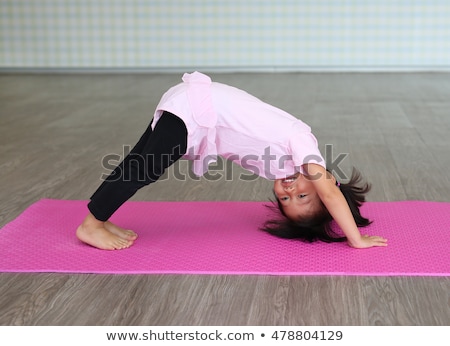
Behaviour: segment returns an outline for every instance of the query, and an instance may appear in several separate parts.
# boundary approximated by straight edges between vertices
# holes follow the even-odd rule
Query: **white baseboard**
[[[153,73],[179,73],[195,71],[195,70],[208,73],[224,73],[245,72],[266,73],[270,72],[277,73],[285,73],[289,72],[298,73],[355,73],[412,72],[450,72],[450,65],[446,66],[225,66],[207,66],[165,67],[0,67],[0,73],[35,74],[49,73],[60,74],[126,74]]]

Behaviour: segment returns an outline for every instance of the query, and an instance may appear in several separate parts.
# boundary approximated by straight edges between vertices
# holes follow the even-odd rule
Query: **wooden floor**
[[[0,325],[450,325],[450,278],[446,277],[243,276],[149,275],[0,274]],[[311,125],[324,152],[325,144],[333,144],[333,157],[343,153],[349,154],[340,167],[348,174],[352,165],[358,167],[374,185],[368,200],[386,201],[412,199],[450,202],[450,74],[427,73],[401,74],[287,74],[240,73],[212,75],[215,80],[237,86],[301,118]],[[16,217],[29,205],[42,198],[87,199],[99,184],[101,174],[106,172],[101,163],[101,158],[110,153],[122,154],[124,145],[133,145],[147,124],[162,93],[180,80],[180,74],[84,75],[3,75],[0,79],[0,227]],[[169,180],[159,182],[137,194],[134,200],[267,200],[271,195],[271,183],[261,179],[252,182],[224,179],[214,182],[170,179],[174,169],[188,170],[186,163],[182,162],[168,172]]]

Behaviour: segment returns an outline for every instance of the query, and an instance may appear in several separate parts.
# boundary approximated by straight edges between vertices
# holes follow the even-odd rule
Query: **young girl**
[[[371,222],[360,215],[359,210],[369,186],[358,187],[359,175],[354,173],[349,184],[341,184],[326,170],[324,161],[318,149],[317,141],[306,124],[291,115],[260,100],[239,89],[219,83],[212,82],[209,77],[198,72],[183,75],[183,82],[170,89],[164,94],[157,107],[152,121],[132,151],[101,185],[93,195],[88,205],[90,213],[76,231],[77,237],[82,241],[96,248],[108,250],[129,248],[138,237],[133,231],[126,230],[108,221],[113,213],[142,187],[156,181],[170,165],[182,157],[193,160],[193,172],[199,176],[203,175],[219,155],[236,163],[262,177],[274,181],[274,193],[283,219],[267,221],[263,228],[270,233],[285,238],[298,238],[309,241],[347,241],[353,248],[364,248],[387,245],[386,239],[376,236],[361,235],[357,226],[366,226]],[[335,220],[346,237],[338,237],[330,227],[331,220]]]

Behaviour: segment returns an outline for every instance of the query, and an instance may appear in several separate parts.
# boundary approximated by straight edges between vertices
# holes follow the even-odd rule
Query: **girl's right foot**
[[[138,235],[134,232],[131,230],[126,230],[121,227],[118,226],[109,221],[104,222],[104,227],[110,232],[126,240],[128,240],[133,241],[137,239]]]
[[[133,240],[128,240],[121,237],[111,232],[105,227],[105,223],[98,220],[90,213],[85,219],[81,225],[77,229],[76,234],[79,240],[87,244],[102,250],[113,250],[124,249],[129,247],[133,244]]]

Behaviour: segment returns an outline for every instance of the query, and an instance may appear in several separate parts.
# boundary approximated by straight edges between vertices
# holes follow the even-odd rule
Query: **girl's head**
[[[279,237],[292,239],[297,238],[311,242],[317,240],[328,242],[344,241],[347,239],[336,234],[331,227],[332,218],[328,211],[318,196],[312,183],[303,175],[299,173],[291,177],[285,179],[275,180],[273,189],[276,200],[274,208],[278,210],[281,214],[281,218],[267,221],[261,229]],[[361,216],[359,209],[362,204],[365,200],[365,195],[370,189],[370,185],[366,183],[362,183],[360,173],[354,168],[349,182],[335,187],[340,189],[346,199],[357,225],[360,226],[367,226],[372,222]],[[328,178],[336,182],[336,179],[328,172]]]

